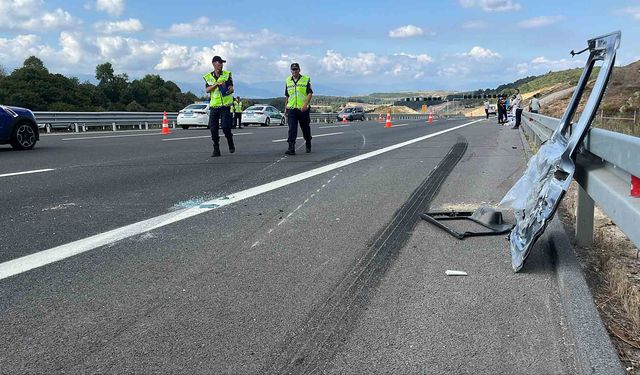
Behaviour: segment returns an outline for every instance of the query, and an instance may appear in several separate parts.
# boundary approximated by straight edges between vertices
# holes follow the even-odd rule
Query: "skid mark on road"
[[[322,373],[323,368],[330,362],[340,348],[347,340],[349,335],[369,303],[381,281],[400,253],[420,219],[419,214],[428,210],[431,203],[438,193],[441,186],[465,153],[467,146],[466,140],[462,140],[455,144],[444,158],[393,216],[388,224],[379,231],[373,238],[370,245],[364,251],[363,256],[359,256],[337,284],[328,294],[325,300],[312,310],[303,324],[288,335],[272,353],[272,361],[258,373]]]

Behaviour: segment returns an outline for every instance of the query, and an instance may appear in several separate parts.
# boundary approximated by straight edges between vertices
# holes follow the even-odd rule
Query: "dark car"
[[[39,131],[35,116],[32,111],[24,108],[0,105],[0,144],[10,144],[15,149],[21,150],[32,149],[39,139]]]
[[[357,120],[364,121],[365,119],[365,113],[363,107],[355,106],[357,107],[345,107],[342,111],[337,114],[337,119],[342,121],[343,117],[348,121],[353,121]]]

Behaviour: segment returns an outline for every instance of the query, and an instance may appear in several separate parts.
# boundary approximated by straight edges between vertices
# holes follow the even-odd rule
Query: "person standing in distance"
[[[240,97],[239,96],[235,98],[234,103],[234,123],[237,127],[241,129],[242,127],[242,115],[243,107],[242,102]]]
[[[310,125],[310,103],[313,93],[311,86],[310,78],[300,74],[300,67],[298,63],[292,63],[290,67],[292,75],[286,78],[285,99],[285,109],[287,116],[289,126],[288,137],[288,148],[285,154],[290,155],[295,155],[295,144],[297,136],[297,129],[299,124],[303,134],[306,144],[306,153],[311,152],[311,138],[312,140]]]
[[[521,119],[523,110],[524,108],[524,104],[522,96],[519,89],[516,89],[516,94],[512,104],[515,110],[515,124],[512,129],[518,129],[521,123]]]
[[[219,56],[213,56],[212,63],[214,70],[204,75],[203,77],[206,83],[206,92],[210,94],[210,104],[209,127],[211,132],[213,143],[213,150],[212,157],[220,157],[219,138],[219,128],[221,126],[228,143],[230,153],[235,153],[235,147],[231,130],[232,120],[230,108],[233,104],[233,95],[234,90],[231,72],[223,70],[223,65],[226,61]]]

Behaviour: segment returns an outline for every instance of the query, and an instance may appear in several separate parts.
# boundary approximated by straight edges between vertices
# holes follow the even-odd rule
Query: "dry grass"
[[[606,326],[612,338],[621,360],[625,365],[629,374],[640,374],[640,253],[624,234],[600,209],[596,207],[594,225],[594,245],[590,248],[576,248],[576,253],[591,288],[597,307]],[[577,189],[575,181],[562,202],[562,213],[565,223],[571,227],[575,224],[575,210],[577,198]]]

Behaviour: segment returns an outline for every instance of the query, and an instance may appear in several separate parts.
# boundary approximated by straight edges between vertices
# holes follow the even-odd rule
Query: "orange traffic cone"
[[[390,110],[387,114],[385,126],[385,128],[391,128],[392,126]]]
[[[382,114],[379,114],[378,121],[379,123],[383,123],[383,121]]]
[[[631,191],[630,195],[633,197],[640,197],[640,178],[637,177],[633,175],[631,177]]]
[[[342,123],[347,123],[346,117],[347,116],[343,114],[342,121]]]
[[[434,122],[433,121],[433,117],[432,112],[429,112],[428,121],[430,123]]]
[[[163,117],[162,125],[162,129],[161,134],[169,134],[171,133],[169,128],[168,125],[168,121],[166,112],[165,110]]]

